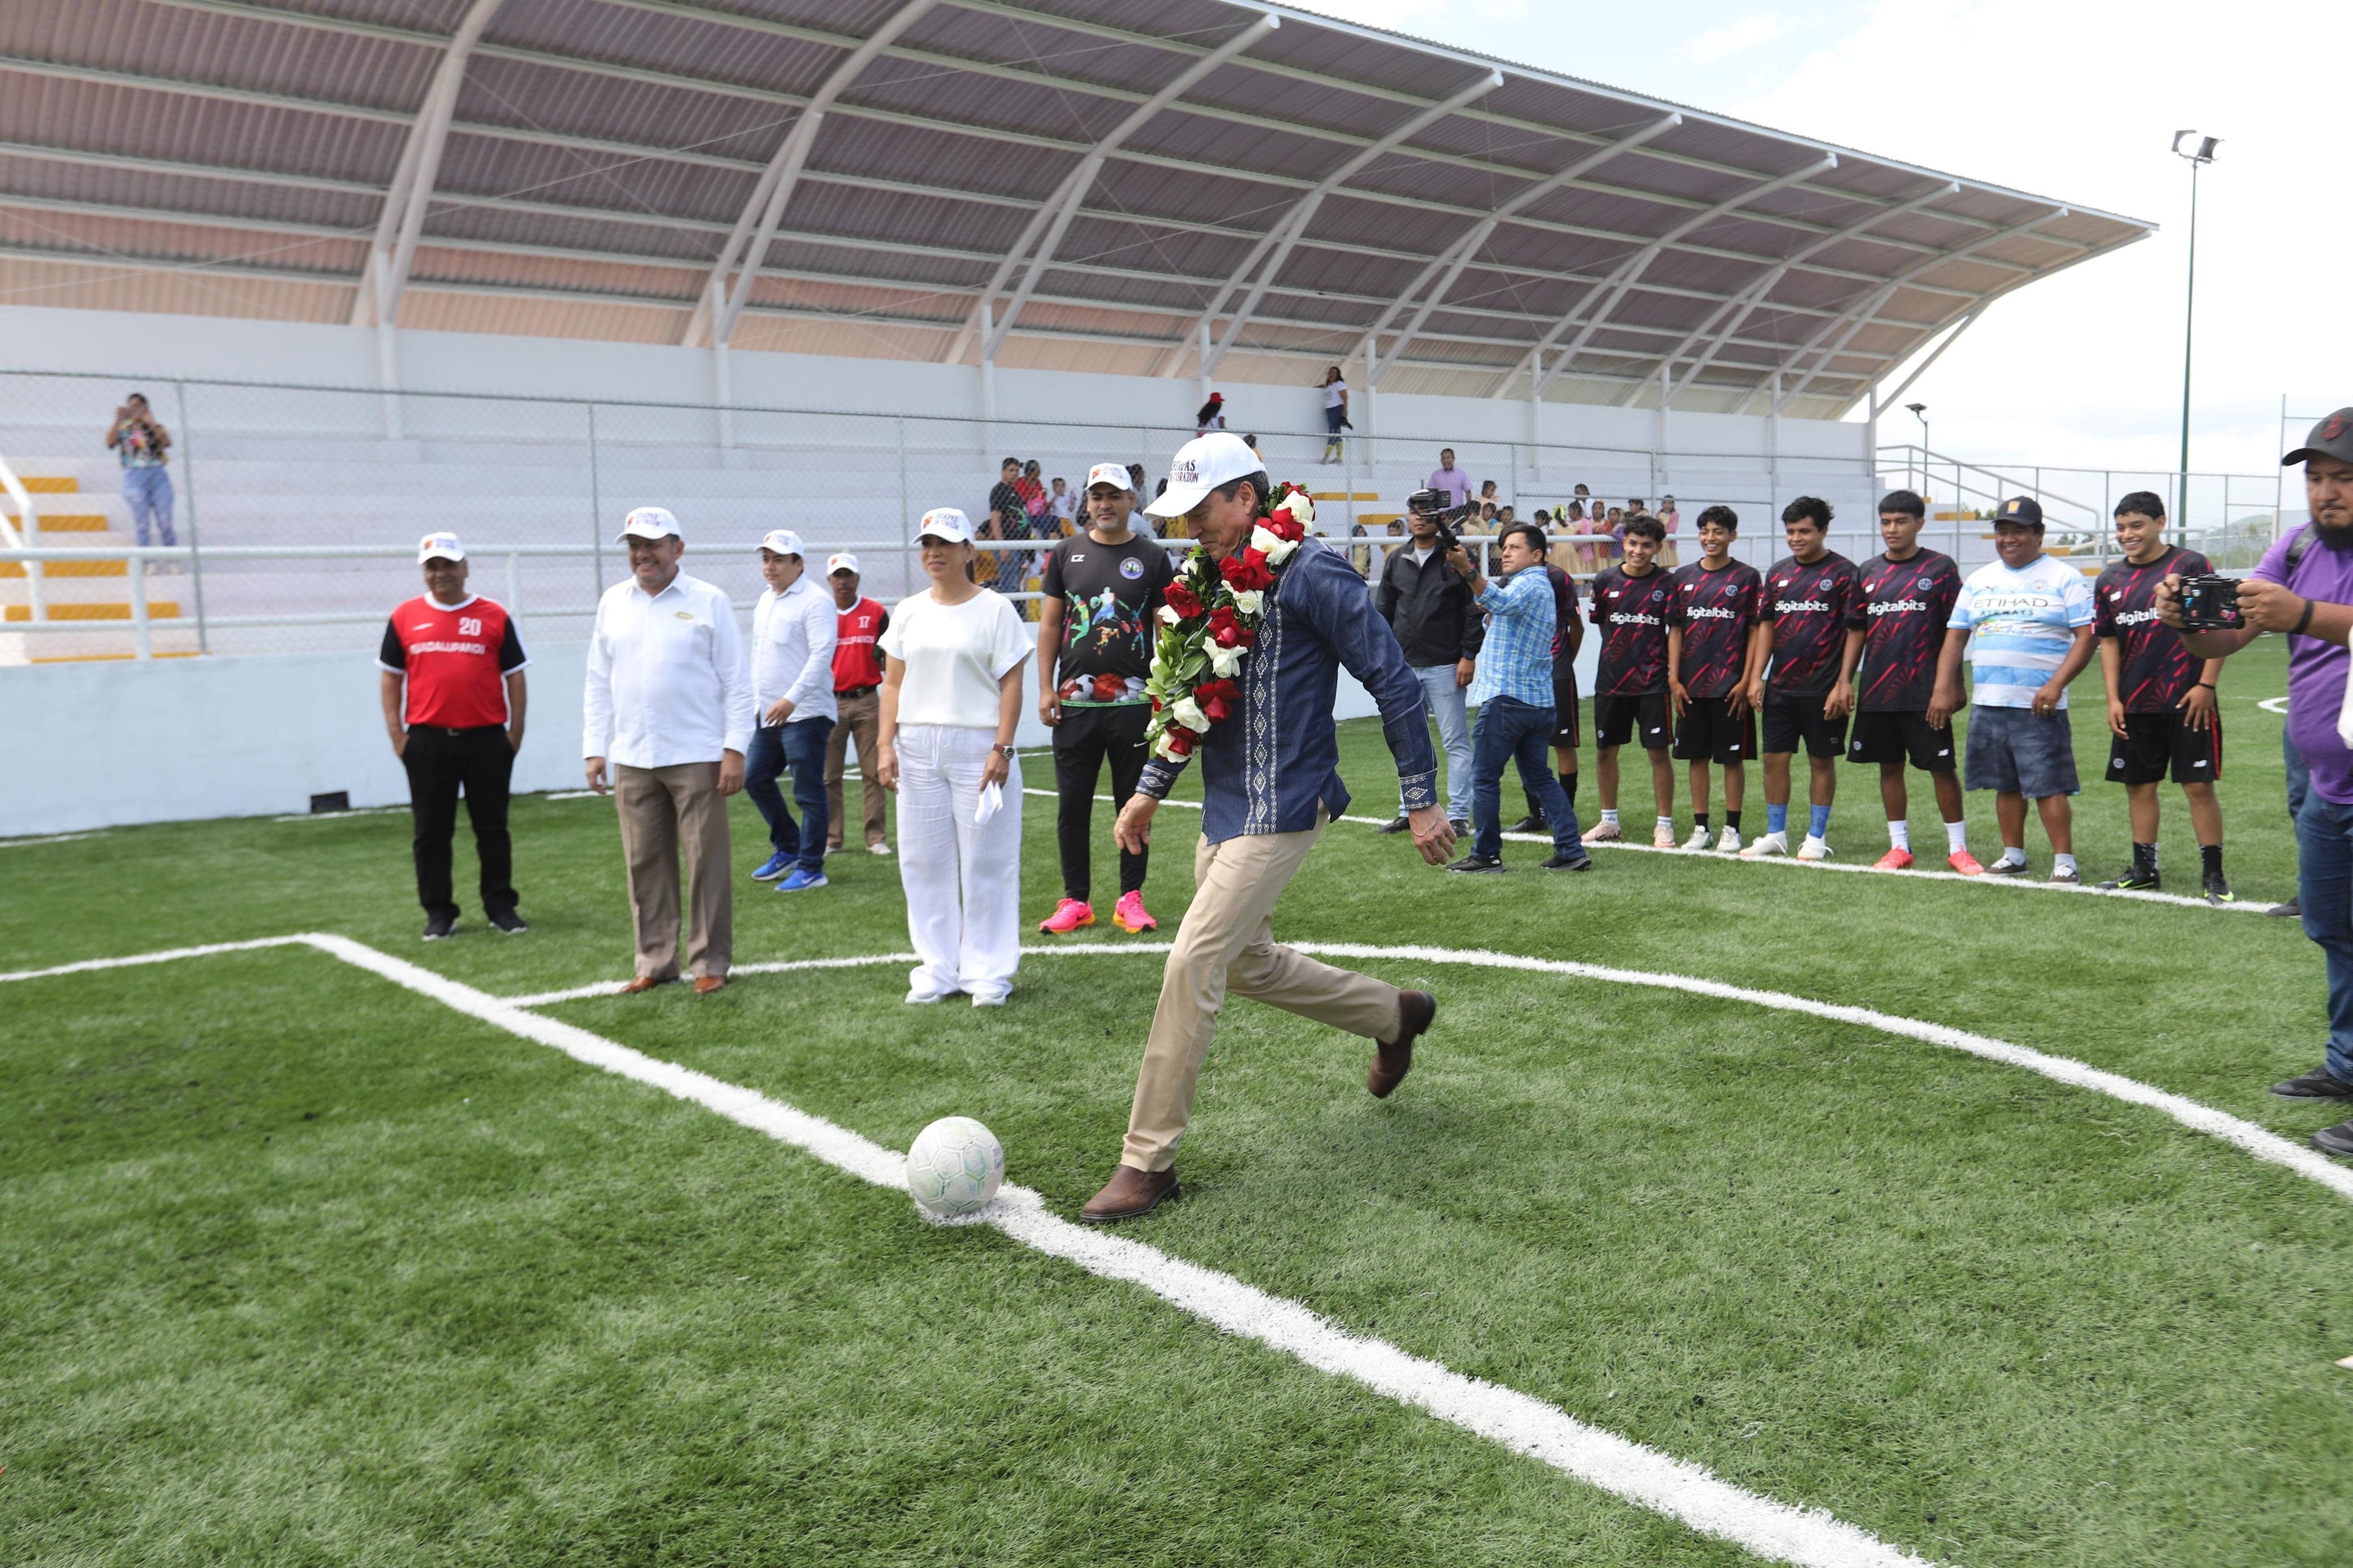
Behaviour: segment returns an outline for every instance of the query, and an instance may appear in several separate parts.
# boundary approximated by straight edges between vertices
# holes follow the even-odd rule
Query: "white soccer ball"
[[[944,1220],[976,1214],[995,1197],[1004,1174],[1005,1158],[1001,1144],[985,1125],[970,1117],[952,1116],[934,1121],[918,1134],[907,1153],[906,1184],[917,1205],[929,1215]]]

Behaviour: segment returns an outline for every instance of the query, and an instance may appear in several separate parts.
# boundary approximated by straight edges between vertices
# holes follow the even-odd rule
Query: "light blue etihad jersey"
[[[1960,591],[1948,626],[1973,633],[1969,646],[1974,705],[2030,709],[2036,691],[2052,679],[2073,645],[2075,629],[2092,625],[2095,608],[2089,584],[2079,567],[2045,554],[2021,570],[1994,561],[1968,574]]]

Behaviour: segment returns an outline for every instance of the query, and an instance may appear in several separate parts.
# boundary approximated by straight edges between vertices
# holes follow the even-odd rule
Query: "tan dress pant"
[[[1197,896],[1184,917],[1167,963],[1132,1109],[1121,1163],[1153,1173],[1170,1168],[1191,1111],[1199,1073],[1214,1036],[1218,1015],[1229,991],[1369,1038],[1394,1037],[1401,1023],[1398,989],[1355,972],[1326,965],[1271,942],[1271,915],[1275,904],[1327,824],[1320,816],[1315,829],[1288,834],[1240,836],[1212,846],[1204,837],[1196,851]]]
[[[828,740],[824,777],[829,805],[828,849],[841,848],[846,826],[844,774],[847,747],[854,740],[861,777],[862,816],[865,844],[870,847],[885,841],[884,791],[872,776],[879,739],[879,689],[852,697],[838,698],[839,718]]]
[[[720,763],[713,760],[647,769],[615,764],[616,799],[628,879],[638,976],[665,981],[678,978],[681,919],[678,849],[684,840],[692,923],[686,963],[693,975],[726,976],[732,962],[732,854],[725,799],[716,792]]]

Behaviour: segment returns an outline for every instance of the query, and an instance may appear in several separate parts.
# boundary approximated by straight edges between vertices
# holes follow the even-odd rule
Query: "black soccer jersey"
[[[1573,678],[1573,658],[1571,647],[1570,629],[1578,616],[1578,589],[1574,578],[1560,567],[1548,564],[1546,568],[1556,598],[1556,625],[1552,647],[1554,680],[1557,683]]]
[[[1667,616],[1673,574],[1655,565],[1647,574],[1633,577],[1614,564],[1598,571],[1590,584],[1590,622],[1602,637],[1598,659],[1596,690],[1599,695],[1629,696],[1665,692]]]
[[[1892,562],[1883,553],[1865,562],[1859,570],[1860,592],[1851,625],[1863,626],[1867,636],[1861,666],[1859,711],[1926,710],[1932,697],[1937,662],[1962,579],[1951,557],[1923,548],[1905,562]]]
[[[1697,698],[1724,696],[1744,677],[1750,628],[1759,620],[1764,582],[1755,568],[1735,560],[1712,572],[1695,562],[1676,572],[1669,622],[1683,636],[1678,669],[1687,695]]]
[[[2174,710],[2198,682],[2204,663],[2189,653],[2179,634],[2160,622],[2155,605],[2155,592],[2167,575],[2192,576],[2211,574],[2211,563],[2201,553],[2169,547],[2158,559],[2142,566],[2119,559],[2103,571],[2094,585],[2094,624],[2098,637],[2118,638],[2122,658],[2121,690],[2126,712],[2161,712]]]
[[[1859,575],[1852,563],[1831,552],[1809,565],[1787,556],[1767,573],[1761,615],[1774,627],[1769,682],[1777,691],[1808,692],[1824,689],[1836,683],[1846,636],[1859,591]]]

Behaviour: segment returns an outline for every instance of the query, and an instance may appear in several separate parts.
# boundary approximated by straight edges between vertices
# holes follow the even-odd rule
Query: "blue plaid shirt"
[[[1539,563],[1502,578],[1491,579],[1476,601],[1491,616],[1469,694],[1472,704],[1482,704],[1493,697],[1505,697],[1535,708],[1548,709],[1554,707],[1553,660],[1557,618],[1557,603],[1547,572]]]
[[[1281,571],[1253,646],[1238,677],[1244,695],[1237,711],[1210,729],[1197,748],[1203,765],[1204,836],[1214,844],[1240,836],[1299,832],[1314,828],[1319,809],[1337,818],[1352,798],[1340,777],[1334,710],[1343,667],[1365,687],[1377,705],[1387,742],[1398,770],[1402,802],[1408,811],[1436,805],[1436,764],[1421,689],[1391,627],[1377,612],[1365,583],[1344,555],[1310,538]],[[1141,794],[1165,799],[1188,761],[1148,760],[1137,786]]]

